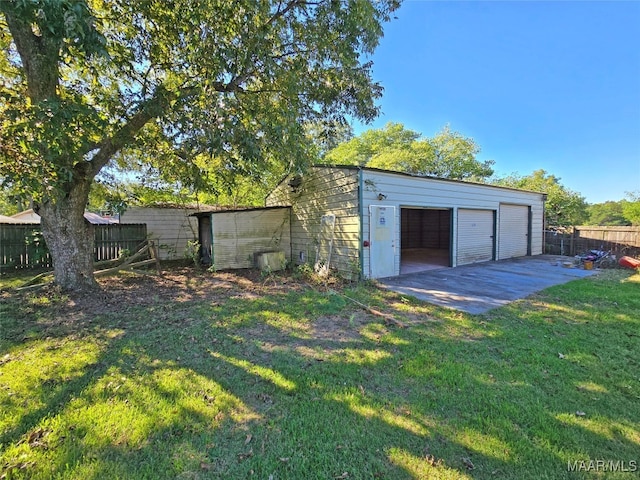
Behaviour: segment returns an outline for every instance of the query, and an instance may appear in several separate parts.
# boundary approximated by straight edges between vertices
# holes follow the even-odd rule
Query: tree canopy
[[[625,200],[622,201],[622,209],[624,217],[633,225],[640,225],[640,190],[632,192],[627,192]]]
[[[450,129],[447,125],[432,138],[423,138],[420,133],[407,129],[401,123],[388,123],[384,128],[367,130],[360,135],[338,146],[326,154],[324,161],[329,163],[364,166],[408,173],[451,179],[464,179],[483,180],[493,175],[492,160],[482,162],[476,159],[481,150],[474,140]]]
[[[109,169],[103,171],[93,184],[90,192],[88,209],[95,212],[107,211],[113,214],[122,213],[132,206],[155,206],[165,204],[184,205],[220,205],[232,207],[263,206],[266,195],[274,188],[284,175],[282,166],[274,165],[273,169],[265,171],[259,178],[236,175],[220,169],[219,159],[211,159],[204,164],[199,164],[200,174],[199,187],[196,189],[176,178],[170,178],[154,168],[147,167],[138,172],[114,172]]]
[[[625,216],[623,212],[623,201],[606,201],[606,202],[588,205],[588,218],[587,223],[588,225],[609,226],[616,226],[630,225],[631,223]]]
[[[35,200],[42,219],[43,233],[53,256],[57,283],[73,290],[92,286],[92,247],[82,215],[93,180],[105,166],[118,162],[121,166],[151,165],[169,178],[179,178],[186,187],[197,188],[202,180],[202,165],[214,158],[221,174],[256,177],[275,164],[285,171],[295,170],[313,157],[314,150],[306,138],[303,125],[321,120],[343,124],[347,115],[369,122],[378,112],[375,102],[383,90],[372,78],[371,63],[367,61],[382,35],[382,27],[399,4],[399,0],[225,0],[8,0],[0,2],[0,182]]]
[[[27,208],[27,204],[23,202],[19,195],[17,195],[13,192],[11,188],[3,188],[0,192],[0,215],[4,215],[9,216],[19,212]]]
[[[561,179],[541,169],[524,176],[515,174],[499,179],[495,179],[493,183],[499,185],[546,193],[547,199],[545,206],[545,224],[551,226],[566,226],[583,224],[588,217],[586,200],[581,194],[572,191],[561,184]]]

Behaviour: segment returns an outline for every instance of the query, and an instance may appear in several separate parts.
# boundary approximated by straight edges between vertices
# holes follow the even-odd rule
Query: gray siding
[[[458,222],[459,209],[486,210],[496,213],[496,224],[500,224],[499,213],[501,204],[523,205],[531,209],[531,255],[542,254],[543,244],[543,219],[544,195],[537,193],[470,183],[416,177],[378,170],[328,166],[311,168],[304,176],[300,185],[295,188],[289,186],[289,179],[285,179],[266,199],[267,206],[291,206],[291,260],[297,264],[315,262],[322,215],[336,214],[336,222],[331,267],[337,269],[341,275],[350,278],[359,270],[367,278],[370,274],[369,248],[363,246],[362,242],[370,239],[369,211],[372,205],[396,207],[394,250],[393,254],[396,276],[400,271],[401,217],[404,208],[418,208],[443,209],[443,219],[452,211],[451,230],[447,231],[448,221],[443,223],[442,230],[425,232],[417,229],[411,230],[421,238],[404,238],[405,247],[417,243],[428,245],[438,240],[439,244],[451,238],[451,255],[454,266],[472,261],[472,250],[457,253],[458,228],[464,225],[466,221]],[[418,216],[412,212],[405,212],[405,224],[411,215]],[[494,247],[499,251],[499,244]],[[361,247],[363,255],[360,259]]]
[[[290,213],[290,208],[279,208],[275,209],[260,209],[244,211],[216,212],[212,214],[213,244],[213,264],[216,269],[227,269],[250,268],[255,267],[255,254],[271,251],[284,251],[287,260],[291,260]]]
[[[149,238],[155,240],[159,248],[159,255],[162,260],[184,259],[188,241],[196,241],[198,237],[198,228],[197,219],[188,216],[198,211],[193,209],[142,207],[131,207],[121,214],[120,223],[124,224],[135,223],[146,223]]]
[[[316,249],[320,233],[321,219],[323,215],[334,214],[336,218],[333,247],[331,258],[331,268],[335,269],[344,277],[353,278],[359,270],[360,217],[358,201],[358,170],[335,167],[313,167],[303,176],[301,185],[293,192],[286,179],[266,198],[266,206],[291,206],[291,258],[296,264],[313,263],[316,257]]]

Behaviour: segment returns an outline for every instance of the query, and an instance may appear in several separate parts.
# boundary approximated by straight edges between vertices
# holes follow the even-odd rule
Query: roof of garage
[[[369,167],[352,165],[328,164],[316,164],[311,167],[314,168],[334,168],[352,170],[367,171],[376,172],[412,178],[427,179],[458,184],[469,184],[492,188],[532,193],[542,195],[546,201],[547,194],[542,192],[535,191],[505,186],[488,184],[464,180],[447,179],[433,176],[415,174]],[[278,185],[291,176],[292,175],[288,175],[281,180]]]

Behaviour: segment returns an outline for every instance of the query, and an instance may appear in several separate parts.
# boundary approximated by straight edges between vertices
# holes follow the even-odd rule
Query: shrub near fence
[[[39,269],[52,268],[53,264],[50,254],[43,239],[40,226],[36,224],[0,224],[0,273],[24,269]],[[122,251],[136,252],[147,237],[146,224],[99,224],[93,225],[95,238],[94,261],[100,261],[118,259]]]
[[[640,257],[640,227],[626,226],[613,226],[609,227],[593,226],[576,226],[561,230],[545,230],[545,253],[573,256],[595,249],[611,250],[618,258],[622,256]]]

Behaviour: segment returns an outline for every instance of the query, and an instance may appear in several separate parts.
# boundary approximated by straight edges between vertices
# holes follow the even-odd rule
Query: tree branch
[[[292,0],[286,5],[284,9],[276,11],[272,17],[267,21],[263,27],[265,29],[271,26],[271,24],[283,16],[289,11],[295,7],[300,5],[307,4],[307,2],[302,0]]]
[[[226,83],[220,82],[212,82],[211,85],[215,91],[222,93],[241,92],[245,90],[238,84],[244,81],[244,76],[238,76],[233,78],[230,82]]]
[[[57,88],[59,81],[59,69],[58,64],[61,40],[39,36],[34,33],[30,24],[22,19],[13,9],[13,2],[0,1],[0,10],[4,15],[22,63],[27,81],[27,94],[32,101],[37,102],[57,96]]]
[[[102,168],[109,162],[112,157],[124,147],[132,143],[139,131],[151,120],[159,117],[169,106],[173,102],[187,98],[197,93],[201,89],[198,87],[185,87],[177,93],[169,92],[160,86],[156,91],[154,96],[142,105],[139,111],[132,115],[126,123],[110,137],[104,139],[97,145],[98,151],[94,156],[90,162],[83,162],[76,165],[77,168],[84,168],[79,165],[89,165],[89,174],[93,176],[97,175]]]
[[[232,80],[227,83],[219,82],[213,82],[212,85],[215,91],[223,93],[237,92],[241,93],[245,91],[241,84],[250,78],[253,73],[250,69],[243,73],[236,75]],[[282,2],[279,2],[278,9],[258,30],[266,32],[274,22],[281,18],[295,7],[318,4],[307,0],[292,0],[286,4],[281,10]],[[247,64],[252,52],[262,36],[258,35],[255,40],[254,45],[250,45],[247,49],[248,57],[246,62]],[[281,59],[289,55],[294,55],[295,51],[279,56],[273,56],[273,60]],[[289,46],[295,46],[295,41],[282,46],[283,49]]]

